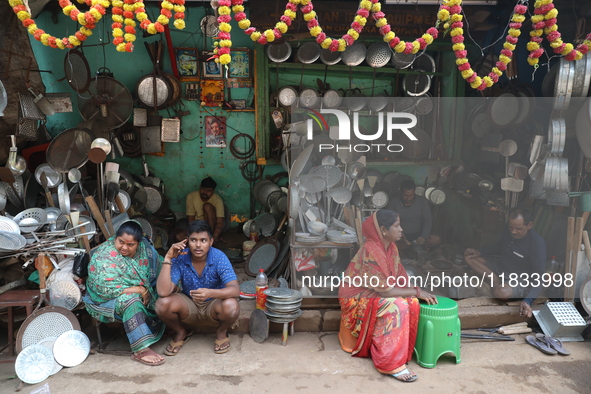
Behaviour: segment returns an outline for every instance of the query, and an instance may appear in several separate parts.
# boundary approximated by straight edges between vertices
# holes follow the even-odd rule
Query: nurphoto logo
[[[417,116],[411,113],[401,112],[378,112],[372,116],[377,117],[377,129],[373,134],[363,133],[360,127],[359,115],[357,111],[350,113],[336,109],[321,109],[317,111],[307,108],[303,108],[309,118],[306,122],[307,137],[311,142],[314,137],[314,122],[323,130],[329,128],[328,123],[323,115],[335,115],[337,122],[337,126],[330,126],[330,134],[335,143],[321,143],[317,145],[319,152],[330,150],[356,152],[362,153],[372,151],[398,153],[404,149],[403,145],[396,143],[391,143],[394,132],[398,131],[403,133],[410,140],[415,142],[419,139],[409,130],[417,125]],[[374,142],[382,138],[385,133],[387,143],[380,143]],[[351,144],[352,136],[357,140],[368,142]],[[348,146],[340,142],[349,142]]]

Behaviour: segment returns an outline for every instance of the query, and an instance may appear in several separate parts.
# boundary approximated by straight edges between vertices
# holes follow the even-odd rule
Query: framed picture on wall
[[[176,57],[177,63],[177,68],[179,76],[179,79],[185,81],[198,80],[198,71],[199,73],[198,64],[198,52],[196,48],[175,48]]]
[[[205,123],[206,147],[226,148],[226,117],[222,116],[205,116]]]
[[[231,61],[228,65],[229,69],[228,78],[251,78],[251,65],[250,50],[247,48],[236,48],[231,50],[230,54],[231,58]]]
[[[222,72],[223,69],[221,64],[217,63],[213,60],[205,61],[203,63],[203,78],[222,78],[223,75]],[[213,55],[213,52],[204,52],[203,54],[207,56]]]

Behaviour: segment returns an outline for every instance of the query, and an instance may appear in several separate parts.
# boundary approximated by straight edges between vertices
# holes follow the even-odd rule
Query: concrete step
[[[468,299],[459,301],[459,315],[463,329],[490,328],[526,321],[531,325],[536,322],[534,318],[526,319],[519,316],[519,303],[508,305],[500,301],[489,298],[479,298],[475,299]],[[295,321],[294,329],[298,332],[323,332],[338,331],[340,323],[341,310],[329,309],[309,309],[303,311],[302,315]],[[238,327],[229,332],[236,334],[248,333],[250,316],[255,307],[255,300],[240,300],[241,309]],[[214,333],[216,328],[214,325],[204,325],[198,328],[197,332]],[[270,332],[281,332],[284,325],[270,322]],[[539,310],[542,305],[534,305],[532,309]]]

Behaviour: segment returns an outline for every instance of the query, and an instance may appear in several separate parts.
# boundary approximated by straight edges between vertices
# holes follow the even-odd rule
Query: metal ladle
[[[358,180],[362,178],[364,178],[366,171],[366,167],[362,164],[358,162],[354,162],[349,165],[347,169],[347,173],[349,176],[351,180],[351,182],[349,186],[349,190],[352,190],[356,180]]]

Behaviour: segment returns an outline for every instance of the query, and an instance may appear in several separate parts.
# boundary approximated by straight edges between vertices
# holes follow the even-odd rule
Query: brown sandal
[[[131,356],[131,360],[139,362],[145,365],[152,366],[157,366],[162,364],[166,361],[164,359],[154,362],[143,360],[143,357],[150,356],[158,356],[158,354],[153,351],[149,348],[147,348],[137,353],[132,354]]]
[[[173,340],[170,341],[167,347],[164,351],[163,353],[168,356],[176,356],[183,346],[188,342],[190,338],[193,334],[193,331],[189,332],[191,333],[186,334],[185,338],[183,340],[176,342]],[[177,347],[178,349],[176,352],[174,351]],[[167,350],[169,346],[171,350]]]
[[[222,354],[228,352],[230,348],[230,339],[231,338],[227,337],[221,340],[215,340],[214,353],[218,354]],[[223,346],[226,345],[227,343],[227,346]]]

